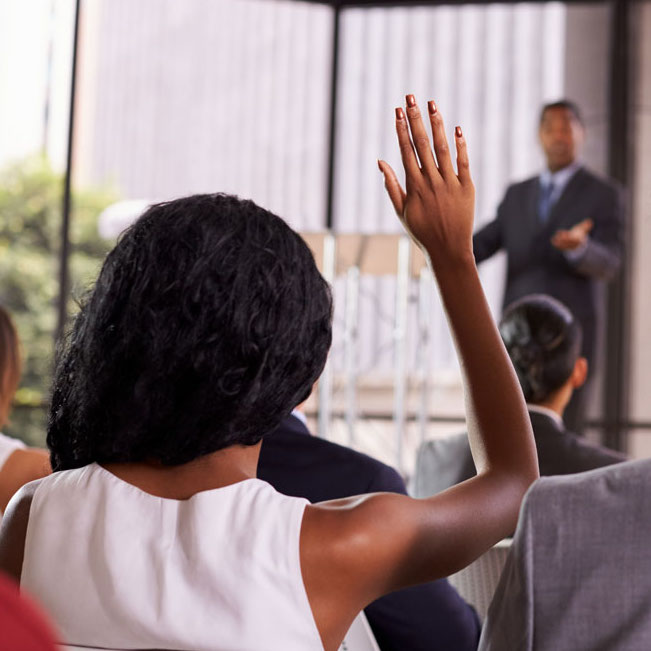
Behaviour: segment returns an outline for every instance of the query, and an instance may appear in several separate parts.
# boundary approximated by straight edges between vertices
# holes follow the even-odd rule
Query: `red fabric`
[[[0,576],[0,648],[15,651],[56,651],[56,638],[50,625],[40,610],[31,600],[19,592],[19,588],[15,583],[4,576]]]

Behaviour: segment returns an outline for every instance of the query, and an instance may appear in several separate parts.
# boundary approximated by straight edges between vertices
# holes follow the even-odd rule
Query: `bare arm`
[[[24,550],[29,516],[32,500],[37,486],[36,482],[20,489],[20,493],[10,502],[0,525],[0,570],[13,578],[16,582],[20,584],[24,554]]]
[[[463,567],[515,528],[519,506],[525,491],[538,474],[536,453],[529,419],[521,390],[487,305],[476,270],[471,245],[474,207],[474,189],[470,175],[465,141],[458,130],[456,138],[458,174],[453,169],[440,113],[433,107],[429,110],[435,149],[433,153],[417,106],[408,104],[406,120],[402,109],[397,109],[396,127],[407,182],[403,191],[392,168],[380,161],[390,199],[404,225],[427,255],[436,278],[461,363],[470,441],[479,476],[423,501],[397,495],[379,494],[326,503],[307,508],[302,531],[301,550],[305,584],[327,649],[330,639],[327,632],[337,627],[337,619],[348,607],[353,610],[394,589],[444,576]]]

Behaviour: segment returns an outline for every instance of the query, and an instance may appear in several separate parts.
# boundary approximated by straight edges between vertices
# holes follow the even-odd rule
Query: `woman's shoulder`
[[[10,501],[3,515],[0,531],[0,569],[19,583],[21,576],[27,528],[32,504],[38,485],[43,480],[36,480],[21,487]]]
[[[55,471],[47,476],[29,483],[25,486],[33,486],[34,496],[38,490],[39,497],[42,492],[49,492],[55,488],[60,488],[68,485],[77,487],[81,484],[86,483],[101,474],[99,465],[93,463],[79,468]]]

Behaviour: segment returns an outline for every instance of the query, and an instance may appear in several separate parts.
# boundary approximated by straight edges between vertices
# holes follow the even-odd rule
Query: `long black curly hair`
[[[569,309],[561,302],[547,295],[534,294],[526,296],[507,307],[501,320],[499,330],[515,369],[527,402],[538,403],[545,400],[568,380],[574,368],[575,363],[580,354],[582,341],[582,328]]]
[[[193,196],[151,206],[141,218],[124,233],[106,258],[95,286],[85,300],[57,360],[47,439],[53,470],[71,469],[92,463],[156,461],[175,466],[231,445],[254,445],[307,396],[323,368],[331,342],[332,299],[328,285],[317,270],[312,254],[302,239],[278,217],[251,202],[223,194]]]

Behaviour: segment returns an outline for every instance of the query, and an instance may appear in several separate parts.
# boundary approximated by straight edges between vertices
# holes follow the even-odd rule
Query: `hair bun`
[[[558,301],[549,296],[537,294],[524,297],[513,303],[506,309],[500,324],[500,333],[513,363],[527,401],[538,403],[543,401],[554,391],[561,387],[570,376],[581,347],[581,329],[568,308]]]

